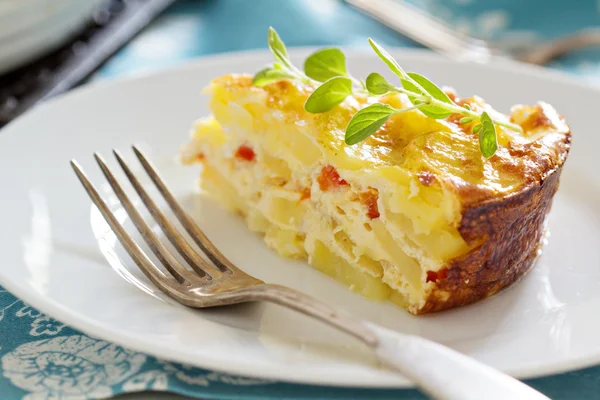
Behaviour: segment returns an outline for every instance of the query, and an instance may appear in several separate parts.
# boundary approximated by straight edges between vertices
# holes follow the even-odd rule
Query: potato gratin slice
[[[252,85],[252,76],[226,75],[213,81],[207,90],[211,95],[212,117],[198,121],[193,128],[192,141],[183,150],[184,163],[202,163],[201,187],[231,209],[242,214],[251,230],[264,234],[266,243],[283,256],[306,259],[315,267],[370,299],[391,300],[415,314],[439,311],[473,302],[495,293],[515,281],[529,269],[535,259],[543,234],[545,218],[558,185],[559,176],[570,146],[570,131],[565,122],[550,105],[515,106],[510,117],[502,116],[478,97],[461,100],[450,93],[451,98],[460,105],[469,104],[473,111],[487,111],[495,120],[515,122],[523,128],[523,134],[498,128],[499,150],[488,161],[483,157],[471,124],[459,124],[460,116],[435,121],[416,110],[395,115],[374,135],[354,146],[344,144],[344,131],[351,117],[360,109],[370,104],[367,98],[350,96],[342,104],[323,114],[310,114],[302,107],[313,87],[290,81],[280,81],[261,88]],[[398,108],[411,105],[405,95],[393,94],[377,99]]]

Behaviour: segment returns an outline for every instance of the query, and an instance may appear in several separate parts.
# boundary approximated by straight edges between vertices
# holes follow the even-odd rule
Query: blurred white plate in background
[[[91,16],[93,11],[103,0],[14,0],[0,2],[0,74],[6,72],[54,50],[82,28]]]
[[[72,7],[78,0],[0,0],[0,40],[4,40],[14,35],[34,28],[36,24],[40,24],[52,15],[63,11],[63,9]],[[85,0],[80,3],[86,3]]]

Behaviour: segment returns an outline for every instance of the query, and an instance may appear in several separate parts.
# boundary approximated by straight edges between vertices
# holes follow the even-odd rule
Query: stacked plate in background
[[[103,0],[0,0],[0,74],[20,66],[55,49],[83,27],[95,8]]]

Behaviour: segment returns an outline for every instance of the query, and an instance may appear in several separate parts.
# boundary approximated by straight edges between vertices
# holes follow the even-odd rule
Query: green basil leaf
[[[411,72],[406,73],[410,78],[418,84],[431,96],[437,100],[449,104],[454,105],[454,104],[447,94],[440,88],[432,82],[423,76],[417,73]]]
[[[260,71],[255,74],[252,81],[253,85],[261,87],[274,82],[293,78],[295,77],[284,70],[267,67]]]
[[[383,95],[389,92],[395,88],[394,85],[390,84],[383,76],[377,73],[370,73],[366,79],[366,87],[370,94],[375,95]]]
[[[411,79],[402,79],[401,81],[404,88],[411,91],[428,95],[437,100],[449,104],[454,105],[454,104],[445,92],[431,81],[419,74],[410,72],[406,75]],[[444,108],[433,105],[431,106],[423,106],[418,109],[430,118],[439,119],[443,119],[454,113]],[[409,99],[416,105],[414,101],[415,97],[409,96]],[[416,82],[421,88],[418,87],[414,82]]]
[[[480,148],[482,153],[485,158],[489,158],[494,155],[498,147],[497,137],[495,125],[490,117],[487,112],[483,112],[480,118],[482,127],[479,133],[479,138]]]
[[[357,112],[350,121],[346,129],[345,138],[346,144],[351,145],[356,144],[360,142],[376,132],[389,118],[397,112],[397,110],[387,104],[375,103]]]
[[[392,72],[401,78],[405,78],[406,74],[402,68],[401,68],[397,62],[385,49],[379,45],[373,40],[369,37],[369,42],[371,46],[375,52],[379,57],[389,68]]]
[[[269,27],[267,40],[268,46],[276,60],[277,60],[289,68],[291,66],[291,62],[289,61],[286,47],[284,43],[281,39],[276,31],[273,27]]]
[[[352,94],[352,82],[350,78],[344,77],[334,77],[321,84],[307,99],[304,105],[305,110],[311,113],[322,113],[330,110],[343,101],[348,95]]]
[[[479,133],[480,129],[481,131],[482,125],[481,123],[480,123],[476,125],[472,128],[472,132],[475,134]]]
[[[469,116],[468,117],[464,117],[459,120],[459,123],[462,124],[466,124],[470,123],[474,121],[475,117]]]
[[[324,82],[334,77],[341,76],[349,76],[346,67],[346,59],[344,54],[340,49],[334,48],[326,48],[317,51],[312,54],[305,60],[304,67],[305,74],[309,77],[320,82]]]

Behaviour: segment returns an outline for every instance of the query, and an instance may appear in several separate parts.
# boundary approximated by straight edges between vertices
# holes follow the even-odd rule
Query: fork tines
[[[125,249],[146,276],[156,285],[168,294],[176,297],[181,285],[192,286],[223,278],[234,273],[243,273],[221,254],[187,213],[182,208],[155,169],[144,155],[137,147],[133,145],[133,150],[146,172],[181,224],[194,241],[214,264],[209,263],[191,246],[154,202],[118,151],[113,152],[122,169],[149,212],[159,225],[168,239],[194,272],[184,267],[164,244],[160,240],[135,207],[99,153],[94,154],[96,160],[113,190],[139,232],[152,251],[175,280],[169,277],[151,261],[122,226],[76,161],[72,160],[71,165],[85,189]]]

